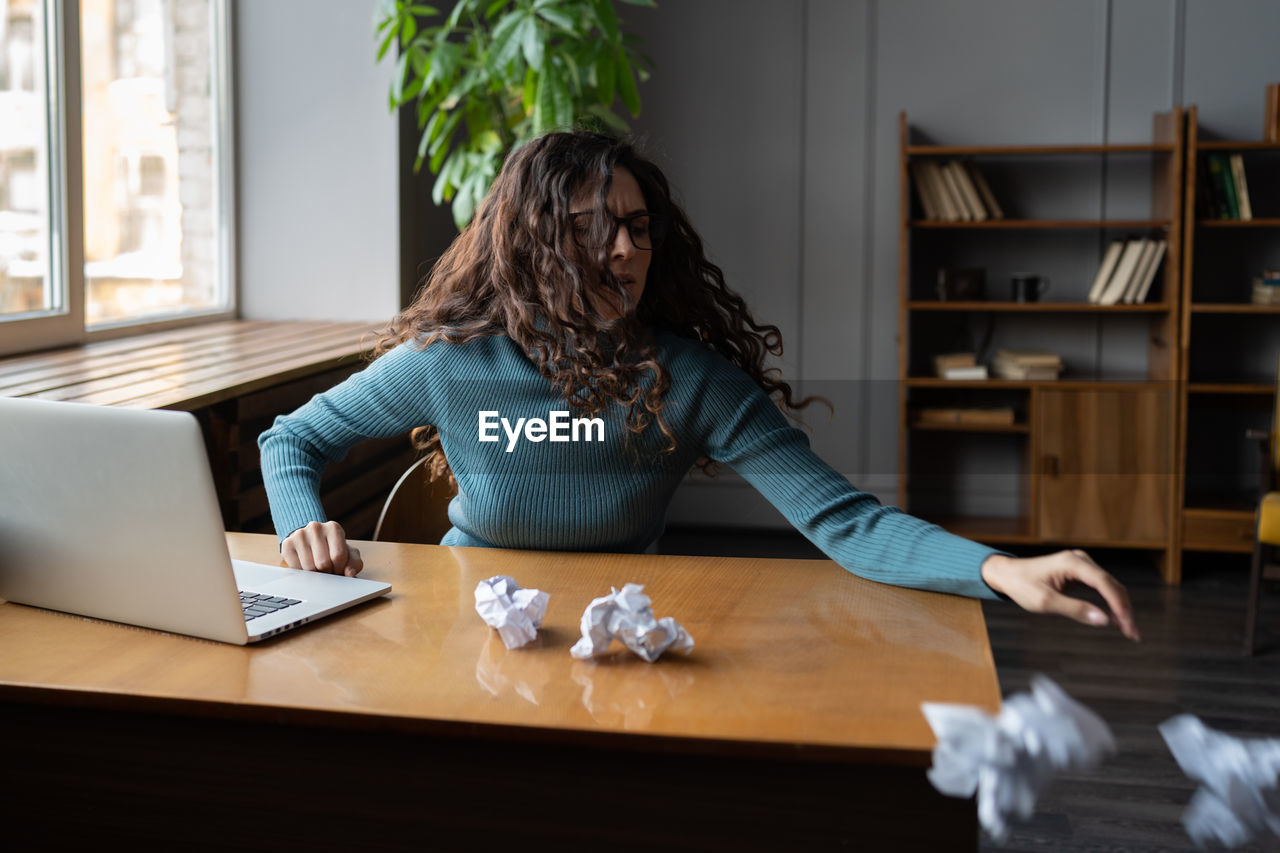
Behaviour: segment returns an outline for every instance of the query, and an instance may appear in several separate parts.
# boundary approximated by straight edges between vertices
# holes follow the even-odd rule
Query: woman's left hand
[[[981,569],[982,578],[992,589],[1007,596],[1029,612],[1059,614],[1088,625],[1105,626],[1114,620],[1124,636],[1136,642],[1140,640],[1126,588],[1110,574],[1101,568],[1083,550],[1066,550],[1038,557],[1016,558],[993,554],[983,562]],[[1112,618],[1091,603],[1065,595],[1062,590],[1071,582],[1083,583],[1099,592],[1111,610]]]

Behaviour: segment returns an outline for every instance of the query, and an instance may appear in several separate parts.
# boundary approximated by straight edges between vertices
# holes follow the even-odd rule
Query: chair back
[[[1280,349],[1277,353],[1276,387],[1273,399],[1274,403],[1273,416],[1271,427],[1271,467],[1274,474],[1273,482],[1280,483]]]
[[[447,515],[448,504],[456,494],[456,487],[445,477],[432,481],[424,459],[417,461],[406,470],[393,487],[384,504],[373,535],[374,541],[388,541],[421,544],[438,544],[451,525]]]

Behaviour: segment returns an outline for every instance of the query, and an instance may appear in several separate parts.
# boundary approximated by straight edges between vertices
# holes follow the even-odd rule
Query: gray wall
[[[1280,4],[1271,0],[897,0],[681,0],[650,10],[623,7],[656,64],[652,79],[641,88],[645,112],[635,124],[678,188],[714,259],[762,318],[781,327],[787,348],[783,370],[837,405],[834,420],[818,409],[806,415],[816,451],[861,487],[895,501],[897,447],[898,113],[905,109],[913,125],[936,141],[960,144],[1147,142],[1153,113],[1180,103],[1199,105],[1202,127],[1228,139],[1260,137],[1265,84],[1280,81],[1280,54],[1273,43],[1280,28]],[[733,476],[715,481],[694,480],[679,493],[669,522],[786,525],[782,518]],[[1113,217],[1145,195],[1100,167],[1092,179],[1074,187],[1072,203]],[[1100,320],[1079,345],[1095,357],[1143,359],[1146,355],[1124,338],[1108,337]],[[1090,276],[1100,256],[1074,252],[1064,275]]]
[[[233,4],[236,85],[239,302],[242,316],[251,319],[387,320],[399,307],[399,266],[397,122],[386,106],[392,61],[377,65],[372,21],[375,3],[346,0],[250,0]]]

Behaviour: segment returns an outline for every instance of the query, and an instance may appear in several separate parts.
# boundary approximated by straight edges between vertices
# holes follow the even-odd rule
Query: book
[[[1004,219],[1004,213],[991,190],[986,180],[973,161],[968,161],[966,165],[971,179],[992,219]]]
[[[1141,304],[1145,302],[1150,291],[1167,249],[1167,239],[1161,239],[1156,242],[1154,254],[1132,301],[1136,304]]]
[[[931,220],[940,220],[940,209],[934,196],[934,190],[925,173],[925,163],[917,161],[910,164],[910,169],[916,194],[926,219]]]
[[[1111,276],[1124,249],[1125,241],[1116,239],[1111,242],[1104,256],[1088,294],[1087,301],[1091,303],[1097,303]]]
[[[1023,366],[995,361],[993,365],[993,370],[998,378],[1014,380],[1058,380],[1062,370],[1048,367]]]
[[[1062,359],[1059,354],[1045,350],[1032,350],[1010,349],[1001,348],[997,350],[997,357],[1010,362],[1026,366],[1051,367],[1062,367]]]
[[[932,160],[926,160],[924,164],[924,172],[932,189],[935,201],[939,208],[940,218],[944,221],[954,222],[960,220],[960,215],[947,184],[943,178],[939,164]]]
[[[956,367],[970,367],[976,365],[976,354],[968,352],[935,355],[933,361],[936,375],[942,376],[946,369]]]
[[[1253,219],[1249,198],[1242,155],[1238,153],[1232,153],[1229,158],[1230,167],[1239,207],[1239,218],[1244,221]]]
[[[1137,238],[1128,240],[1112,274],[1098,300],[1096,304],[1105,305],[1112,305],[1117,304],[1127,288],[1136,266],[1144,249],[1144,238]]]
[[[986,365],[973,365],[969,366],[958,366],[946,368],[940,375],[941,378],[949,380],[984,380],[988,378],[988,369]]]
[[[1208,159],[1208,166],[1211,178],[1215,183],[1225,202],[1224,207],[1224,214],[1219,218],[1232,219],[1239,219],[1239,213],[1238,202],[1235,196],[1234,181],[1231,177],[1229,161],[1223,154],[1209,154]]]
[[[1212,219],[1225,218],[1225,202],[1218,189],[1216,181],[1211,176],[1206,158],[1202,168],[1197,169],[1197,195],[1198,215],[1204,219]]]
[[[966,201],[953,171],[948,164],[940,164],[939,171],[957,212],[959,221],[973,221],[973,216]]]
[[[1132,304],[1135,296],[1144,279],[1150,264],[1155,255],[1157,243],[1155,240],[1145,240],[1141,254],[1123,294],[1120,299],[1120,303]]]
[[[964,201],[969,210],[973,221],[984,221],[988,218],[988,214],[978,193],[971,181],[967,170],[960,161],[951,161],[946,165],[951,171],[957,185],[960,189]]]

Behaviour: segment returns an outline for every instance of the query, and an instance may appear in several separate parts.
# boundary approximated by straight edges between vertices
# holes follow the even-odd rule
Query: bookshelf
[[[1211,132],[1200,124],[1197,106],[1186,107],[1184,233],[1182,265],[1179,392],[1179,438],[1178,529],[1180,552],[1245,553],[1252,551],[1258,488],[1256,451],[1244,437],[1248,428],[1269,429],[1275,389],[1274,367],[1280,344],[1280,305],[1251,304],[1251,280],[1263,269],[1280,269],[1280,143],[1208,138]],[[1206,166],[1209,155],[1241,155],[1252,209],[1252,219],[1220,218]]]
[[[936,145],[900,115],[899,365],[899,505],[960,535],[991,544],[1132,548],[1152,552],[1166,581],[1177,582],[1176,480],[1178,407],[1172,387],[1178,371],[1183,215],[1184,122],[1181,109],[1154,115],[1150,143],[1114,145]],[[986,176],[1005,216],[982,221],[947,221],[928,212],[915,184],[929,161],[969,161]],[[1146,300],[1131,304],[1099,305],[1087,299],[1094,275],[1109,241],[1139,236],[1168,241],[1164,258]],[[1055,380],[948,380],[933,376],[932,357],[946,352],[975,351],[987,363],[999,347],[1049,349],[1063,355],[1065,371]],[[922,408],[1011,407],[1016,413],[1012,424],[925,424],[918,415]],[[985,270],[985,298],[942,301],[934,287],[940,268]],[[1051,286],[1040,302],[1015,302],[1010,292],[1010,273],[1029,270],[1049,276]]]

